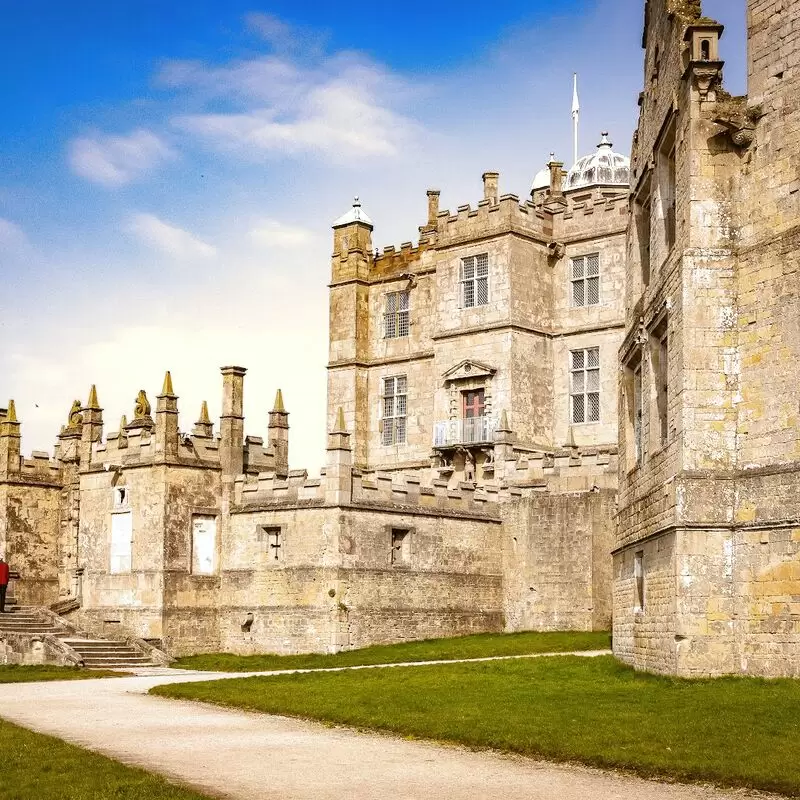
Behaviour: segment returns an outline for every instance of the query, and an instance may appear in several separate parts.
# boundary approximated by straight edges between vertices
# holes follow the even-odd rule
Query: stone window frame
[[[667,446],[670,440],[668,421],[669,381],[669,331],[667,310],[648,326],[647,337],[650,365],[649,442],[649,453],[651,458]]]
[[[650,283],[652,270],[651,256],[652,242],[652,167],[648,166],[640,187],[633,196],[633,215],[635,227],[642,289],[646,288]]]
[[[570,349],[568,354],[569,392],[569,426],[600,424],[602,420],[601,399],[601,383],[602,367],[601,350],[599,345]],[[596,419],[588,419],[589,397],[597,394],[597,406]],[[582,397],[583,420],[575,421],[577,407],[575,401],[576,397]],[[589,384],[589,373],[597,373],[596,389],[590,389]],[[589,353],[597,352],[596,365],[590,363]],[[576,378],[579,374],[581,378],[581,387],[579,392],[575,390]],[[582,354],[582,365],[576,367],[577,362],[575,356],[580,353]]]
[[[633,568],[634,588],[634,605],[633,610],[635,614],[644,614],[646,607],[646,591],[644,550],[639,550],[634,552]]]
[[[130,493],[129,488],[125,483],[112,486],[112,503],[114,511],[130,510]]]
[[[409,288],[387,292],[383,296],[383,339],[408,338],[410,331],[410,321],[411,293]]]
[[[380,442],[382,447],[393,447],[407,444],[408,434],[407,426],[408,410],[408,378],[407,374],[381,376],[380,415]],[[392,393],[387,395],[387,384],[392,381]],[[399,382],[402,378],[403,392],[398,391]],[[387,414],[388,409],[391,413]]]
[[[647,449],[644,434],[644,383],[642,341],[641,335],[637,335],[632,348],[622,360],[622,371],[621,392],[624,403],[625,450],[627,469],[629,474],[643,466],[646,456]],[[640,404],[637,421],[636,395],[637,381],[639,389],[639,400]]]
[[[460,309],[474,308],[489,305],[490,295],[489,259],[488,251],[468,256],[461,257],[459,264],[459,291]]]
[[[200,579],[215,579],[219,577],[221,565],[221,537],[220,533],[221,519],[221,515],[218,509],[203,507],[192,508],[190,513],[189,528],[188,572],[193,578]],[[215,569],[213,573],[195,572],[193,567],[194,555],[194,530],[193,521],[197,517],[213,517],[216,521],[216,550]]]
[[[598,251],[570,257],[570,308],[587,308],[602,305],[601,255]],[[595,295],[596,299],[593,303],[588,300],[595,281],[596,283]],[[578,296],[579,291],[581,302],[577,302]]]
[[[256,527],[256,533],[260,543],[262,552],[266,554],[266,565],[276,568],[283,564],[286,558],[286,524],[279,524],[259,523]],[[271,537],[276,534],[278,543],[275,548],[275,555],[273,558],[272,553],[273,546],[271,542]]]
[[[663,267],[673,252],[677,241],[677,118],[675,112],[670,112],[664,122],[657,138],[652,157],[652,179],[651,186],[658,189],[658,206],[654,209],[651,201],[651,238],[654,233],[661,244],[662,254],[659,267]],[[656,211],[656,227],[652,222],[652,210]],[[653,194],[651,187],[651,198]]]
[[[388,524],[384,526],[386,540],[388,544],[388,555],[389,567],[392,569],[406,569],[411,567],[413,561],[414,551],[414,542],[416,531],[416,527],[405,525],[400,525]],[[396,548],[395,543],[395,536],[400,533],[404,534],[400,548]],[[401,554],[398,560],[395,559],[395,554],[399,549]]]

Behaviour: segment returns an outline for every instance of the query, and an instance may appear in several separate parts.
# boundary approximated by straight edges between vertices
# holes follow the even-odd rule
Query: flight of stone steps
[[[122,641],[82,638],[73,629],[54,619],[37,608],[13,605],[7,602],[5,614],[0,614],[0,635],[4,632],[26,634],[50,634],[55,636],[77,653],[87,668],[100,669],[127,669],[154,666],[153,660],[134,646]]]

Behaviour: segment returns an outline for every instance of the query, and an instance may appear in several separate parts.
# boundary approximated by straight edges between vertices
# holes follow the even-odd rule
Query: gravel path
[[[761,795],[651,782],[586,768],[554,765],[532,760],[353,731],[288,718],[223,709],[203,704],[147,696],[150,687],[165,683],[231,678],[242,675],[161,670],[157,673],[128,678],[0,685],[0,716],[34,730],[56,736],[131,764],[164,774],[214,796],[252,800],[271,798],[283,800],[412,800],[432,798],[436,800],[590,800],[721,800],[725,798],[766,797]]]

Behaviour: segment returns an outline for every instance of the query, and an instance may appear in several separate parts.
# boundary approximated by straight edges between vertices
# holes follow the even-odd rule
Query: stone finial
[[[92,383],[90,390],[89,397],[86,406],[87,409],[92,410],[96,410],[100,409],[97,394],[96,385]]]
[[[134,421],[149,418],[151,415],[151,405],[146,395],[146,391],[142,389],[138,392],[134,407]]]
[[[339,406],[337,412],[335,424],[332,433],[347,433],[345,423],[343,410],[342,406]]]
[[[6,417],[4,421],[14,423],[18,421],[16,413],[15,402],[13,399],[9,399]]]
[[[213,435],[213,425],[209,415],[207,402],[203,399],[201,406],[200,414],[193,430],[193,435],[207,438],[211,438]]]
[[[285,412],[285,408],[281,389],[278,388],[275,399],[274,403],[273,412],[283,413]]]
[[[126,415],[124,413],[121,417],[119,426],[119,430],[122,431],[126,428],[128,424]]]
[[[67,429],[73,429],[80,428],[83,422],[82,406],[80,401],[76,399],[73,402],[68,418]]]
[[[164,396],[175,396],[174,393],[173,385],[170,371],[168,370],[165,374],[161,395]]]

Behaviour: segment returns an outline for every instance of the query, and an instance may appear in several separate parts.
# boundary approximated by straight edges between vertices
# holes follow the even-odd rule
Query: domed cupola
[[[566,191],[574,189],[596,186],[629,186],[630,178],[630,161],[626,156],[613,152],[613,145],[609,140],[607,132],[603,132],[601,141],[598,145],[595,153],[579,159],[568,173],[562,188]]]
[[[554,161],[555,157],[554,153],[550,153],[550,160],[534,177],[531,188],[531,193],[544,189],[549,189],[551,178],[549,163]]]

